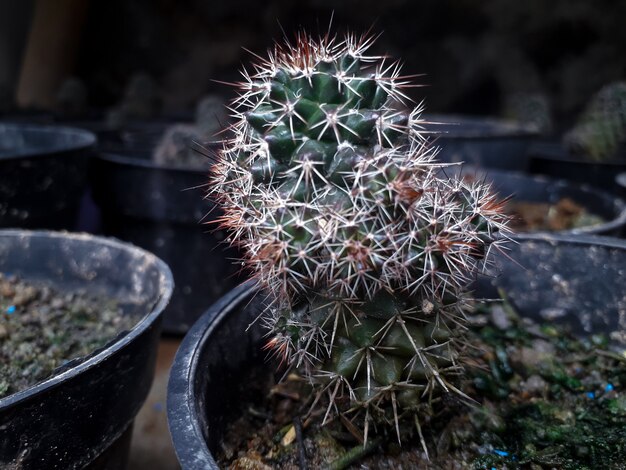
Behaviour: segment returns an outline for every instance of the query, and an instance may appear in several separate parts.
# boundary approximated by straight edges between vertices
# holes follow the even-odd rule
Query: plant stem
[[[307,462],[304,445],[303,438],[302,427],[302,423],[300,417],[295,417],[293,420],[296,436],[298,448],[299,468],[301,470],[307,470]]]
[[[367,455],[379,446],[381,442],[381,439],[375,439],[364,445],[358,445],[347,452],[342,456],[331,463],[330,468],[332,470],[343,470]]]

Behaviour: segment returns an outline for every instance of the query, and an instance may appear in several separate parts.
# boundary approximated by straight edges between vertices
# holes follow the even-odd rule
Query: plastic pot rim
[[[73,233],[38,230],[34,231],[15,229],[1,229],[0,238],[5,236],[18,237],[32,237],[66,239],[81,241],[96,241],[102,245],[127,251],[152,261],[159,271],[161,287],[158,299],[151,308],[150,312],[137,322],[125,335],[97,352],[78,364],[39,382],[32,386],[0,399],[0,410],[6,409],[32,397],[43,393],[54,388],[63,382],[97,366],[113,353],[117,352],[133,341],[152,325],[156,319],[160,316],[167,305],[172,294],[174,283],[172,274],[166,263],[151,253],[129,243],[112,238],[97,236],[85,233]]]
[[[45,157],[51,154],[58,154],[80,150],[85,150],[96,147],[97,137],[93,132],[84,129],[66,126],[48,125],[23,124],[10,122],[0,122],[0,131],[4,128],[14,129],[20,131],[36,132],[42,134],[59,134],[63,133],[68,135],[72,134],[77,136],[77,141],[67,145],[51,147],[28,147],[26,151],[19,151],[13,155],[0,156],[0,162],[28,158],[40,158]]]
[[[168,427],[178,459],[183,469],[196,468],[218,469],[207,446],[197,418],[198,414],[193,398],[193,390],[199,365],[198,353],[209,339],[222,318],[229,314],[236,306],[239,301],[252,295],[257,289],[258,285],[256,281],[249,280],[230,291],[215,302],[194,324],[187,333],[177,351],[170,373],[167,390],[167,409]],[[195,438],[192,440],[186,439],[190,425]],[[180,416],[180,409],[185,410],[185,416]],[[185,455],[178,453],[181,448],[185,449]]]
[[[439,138],[451,140],[461,139],[482,140],[505,139],[510,138],[529,137],[535,137],[539,135],[539,131],[530,125],[511,120],[488,116],[475,115],[426,113],[422,116],[428,125],[432,126],[432,130],[427,131],[428,134],[435,136],[435,143]],[[437,125],[453,126],[459,126],[459,130],[454,132],[448,131],[436,131]],[[492,127],[486,129],[481,126],[481,129],[469,130],[462,127],[468,124],[475,125],[487,125]]]
[[[538,142],[529,149],[529,156],[531,160],[538,160],[579,164],[587,166],[603,166],[621,168],[626,167],[626,161],[622,158],[614,158],[599,160],[589,160],[583,155],[578,155],[570,153],[560,142]]]
[[[124,155],[124,151],[99,151],[96,157],[96,159],[123,166],[153,170],[159,170],[171,172],[177,172],[185,174],[194,174],[207,175],[210,170],[210,167],[208,163],[206,169],[183,167],[185,166],[163,165],[157,164],[150,159],[146,159]]]
[[[560,242],[575,245],[593,245],[625,250],[626,252],[626,239],[621,239],[609,236],[593,235],[583,234],[585,235],[576,235],[569,233],[524,233],[514,234],[511,238],[513,242],[539,241],[548,242],[554,245]]]

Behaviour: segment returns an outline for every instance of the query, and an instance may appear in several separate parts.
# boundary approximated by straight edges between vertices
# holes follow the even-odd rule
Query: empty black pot
[[[88,235],[6,230],[0,232],[0,270],[18,275],[25,280],[44,282],[61,292],[83,287],[101,295],[117,299],[125,314],[137,316],[138,322],[132,330],[121,334],[104,347],[85,358],[73,361],[59,369],[57,374],[27,389],[0,399],[0,468],[27,470],[84,468],[115,470],[125,468],[133,420],[147,396],[153,376],[161,324],[161,315],[171,295],[172,277],[168,267],[155,256],[140,249],[114,240],[95,237]]]
[[[254,368],[268,368],[266,352],[262,350],[264,330],[258,321],[250,325],[260,312],[260,296],[254,297],[254,284],[247,283],[230,292],[210,308],[191,329],[179,348],[170,376],[167,405],[170,431],[182,470],[218,469],[213,453],[217,451],[225,425],[232,420],[240,406],[242,390],[241,378]],[[574,331],[585,335],[595,332],[624,332],[626,320],[620,317],[626,290],[623,281],[623,271],[626,264],[626,243],[611,238],[587,237],[525,235],[518,237],[519,244],[511,244],[509,252],[498,259],[499,277],[483,277],[476,285],[476,297],[497,298],[496,286],[504,288],[512,301],[523,315],[539,319],[545,311],[560,321],[572,325]]]
[[[176,286],[172,299],[164,316],[164,332],[183,335],[210,304],[240,282],[237,276],[240,266],[234,265],[233,260],[239,256],[224,243],[225,232],[215,230],[215,224],[202,225],[214,220],[219,214],[211,202],[203,197],[208,178],[209,166],[204,170],[159,166],[150,160],[150,152],[125,149],[119,152],[102,152],[94,159],[91,178],[95,200],[101,211],[103,233],[131,242],[152,252],[167,262],[173,272]],[[128,146],[135,148],[137,143]]]
[[[87,131],[64,127],[0,123],[0,227],[42,228],[55,229],[75,229],[79,209],[86,185],[87,160],[96,141],[95,135]]]
[[[520,173],[495,170],[480,171],[464,168],[463,174],[470,177],[484,179],[492,183],[495,191],[502,197],[512,196],[514,201],[555,204],[563,198],[568,198],[587,210],[591,214],[599,216],[606,222],[603,223],[566,230],[559,233],[606,235],[621,235],[626,225],[626,204],[623,200],[597,188],[573,183],[563,180],[554,179],[538,176],[531,176]]]
[[[618,189],[614,177],[621,172],[626,172],[626,158],[597,162],[586,160],[582,157],[570,154],[558,141],[533,144],[529,150],[530,160],[530,171],[533,173],[547,175],[553,177],[565,179],[594,186],[613,192]]]
[[[509,121],[496,119],[455,115],[425,115],[424,119],[429,122],[424,127],[435,136],[437,146],[441,149],[438,155],[438,159],[443,162],[454,163],[463,162],[479,168],[491,168],[516,171],[524,171],[528,169],[528,150],[530,145],[537,133],[533,128]]]

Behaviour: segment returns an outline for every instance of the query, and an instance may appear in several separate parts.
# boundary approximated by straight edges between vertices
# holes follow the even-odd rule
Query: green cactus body
[[[600,161],[614,157],[620,144],[626,140],[626,82],[615,82],[604,87],[593,97],[580,117],[577,125],[564,136],[564,143],[569,150],[575,153],[579,153],[587,156],[593,160]]]
[[[277,45],[267,59],[255,65],[253,74],[244,73],[240,96],[233,103],[235,121],[214,170],[213,193],[225,209],[222,224],[247,254],[247,262],[273,297],[264,319],[273,336],[269,343],[288,364],[299,368],[329,400],[328,411],[363,413],[366,429],[369,422],[397,424],[402,417],[430,413],[433,397],[454,389],[453,382],[460,371],[466,283],[485,261],[490,250],[500,244],[495,235],[507,227],[501,204],[485,185],[441,177],[435,151],[422,127],[421,106],[405,112],[410,77],[401,76],[398,62],[364,54],[373,40],[349,35],[341,42],[326,36],[316,41],[302,33],[295,44]]]

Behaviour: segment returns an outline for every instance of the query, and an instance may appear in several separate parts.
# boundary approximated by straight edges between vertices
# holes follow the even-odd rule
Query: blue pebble
[[[6,313],[10,315],[14,313],[16,310],[16,306],[14,305],[12,305],[7,308]]]
[[[508,456],[509,454],[508,452],[496,449],[494,449],[493,452],[498,455],[504,457]]]
[[[496,467],[491,467],[491,470],[497,470]]]
[[[595,393],[593,392],[587,392],[586,395],[588,398],[593,399],[595,398]]]
[[[614,390],[614,386],[610,383],[608,383],[605,388],[605,392],[607,392],[607,393]]]

